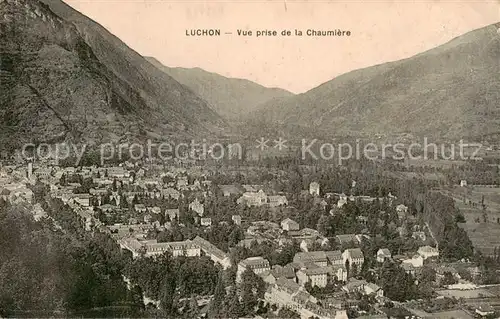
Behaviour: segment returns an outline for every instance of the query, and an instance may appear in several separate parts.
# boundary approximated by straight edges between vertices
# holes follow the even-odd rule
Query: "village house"
[[[38,180],[46,180],[50,178],[52,174],[53,171],[52,168],[37,168],[39,169],[35,170],[34,174]]]
[[[150,240],[140,241],[135,238],[129,238],[124,238],[118,241],[121,248],[131,251],[134,258],[140,257],[143,253],[145,257],[161,255],[168,251],[175,257],[183,256],[188,257],[199,257],[201,252],[199,247],[196,244],[189,240],[177,242],[169,242],[159,243],[155,240]]]
[[[424,241],[426,240],[426,236],[425,232],[421,231],[414,231],[412,234],[412,238],[420,241]]]
[[[358,270],[360,270],[364,262],[364,255],[360,248],[354,248],[352,249],[347,249],[343,252],[342,257],[343,255],[344,264],[348,261],[351,268],[355,265],[356,265]]]
[[[270,207],[275,207],[284,206],[288,205],[288,201],[286,197],[287,196],[279,195],[271,195],[273,196],[268,196],[268,199]]]
[[[410,264],[415,268],[419,268],[423,266],[423,263],[424,259],[421,255],[415,254],[417,255],[412,256],[412,258],[409,258],[402,261],[403,264]]]
[[[270,272],[276,279],[283,278],[295,280],[296,276],[295,275],[295,271],[292,265],[290,264],[283,266],[277,265],[273,265],[271,270],[270,271]]]
[[[334,251],[326,251],[325,253],[329,263],[332,265],[345,265],[343,258],[342,253],[340,250],[336,250]]]
[[[376,256],[377,262],[382,263],[387,259],[390,259],[391,257],[391,253],[389,249],[385,248],[382,248],[377,251],[377,255]]]
[[[403,219],[407,215],[408,211],[408,207],[402,204],[400,204],[396,206],[396,212],[398,216],[399,219]]]
[[[171,187],[167,187],[169,188],[163,188],[161,191],[162,196],[168,199],[169,198],[171,198],[177,200],[180,198],[180,192],[175,189]]]
[[[188,185],[188,180],[186,176],[182,176],[177,179],[176,186],[177,189],[180,190],[186,189]]]
[[[244,184],[242,186],[246,193],[247,192],[258,192],[264,189],[262,185],[252,185]]]
[[[201,226],[205,226],[207,227],[212,225],[212,219],[208,217],[202,217],[200,220],[200,224]]]
[[[242,219],[240,215],[232,215],[231,220],[232,218],[233,223],[236,225],[241,225]]]
[[[303,267],[299,270],[298,270],[296,274],[299,285],[303,286],[309,282],[312,287],[317,286],[321,288],[326,287],[327,283],[328,274],[329,272],[327,267],[320,267],[315,264],[311,264],[307,267]]]
[[[293,259],[293,262],[299,264],[313,263],[321,267],[326,267],[328,263],[327,254],[323,251],[316,251],[312,252],[300,252],[296,253]]]
[[[196,198],[194,201],[189,204],[189,209],[193,211],[198,214],[198,216],[202,217],[204,214],[204,205]]]
[[[232,195],[238,195],[242,193],[240,189],[237,186],[233,185],[219,185],[219,189],[220,189],[224,197],[229,197]]]
[[[0,196],[6,201],[10,202],[11,204],[27,202],[26,203],[33,203],[34,194],[32,190],[28,188],[22,183],[10,183],[2,186],[4,187],[0,187]]]
[[[269,261],[265,259],[262,257],[251,257],[246,259],[239,262],[237,268],[237,282],[241,282],[241,275],[242,275],[244,271],[248,269],[253,271],[255,274],[259,275],[259,274],[270,270],[270,268]]]
[[[134,206],[134,210],[139,213],[145,213],[147,210],[146,206],[143,204],[135,204]]]
[[[311,182],[309,186],[309,194],[313,196],[320,196],[320,186],[318,182]]]
[[[358,245],[360,244],[362,240],[362,236],[361,235],[351,234],[342,234],[336,236],[336,239],[340,246],[341,245],[347,245],[351,244]]]
[[[145,216],[144,214],[143,220],[145,224],[147,224],[151,223],[152,219],[152,215],[150,214],[146,214]]]
[[[364,294],[367,295],[374,295],[378,297],[383,297],[384,293],[384,291],[377,285],[373,283],[366,283],[368,284],[364,285]]]
[[[348,197],[343,193],[339,195],[339,199],[337,203],[337,207],[340,208],[344,206],[348,201]]]
[[[109,186],[113,184],[113,180],[106,178],[93,178],[93,184],[95,184],[99,187],[104,187]]]
[[[293,220],[289,218],[282,220],[281,225],[282,229],[286,231],[298,231],[300,228],[299,224]]]
[[[288,231],[288,236],[298,241],[307,240],[315,240],[320,237],[320,233],[316,230],[309,228],[303,228],[303,229],[296,231]]]
[[[345,265],[333,264],[335,265],[330,265],[326,267],[328,269],[328,273],[331,278],[335,278],[338,281],[344,282],[347,281],[347,276],[348,274]]]
[[[229,256],[217,247],[201,237],[197,236],[192,241],[199,246],[202,252],[206,255],[210,257],[212,261],[220,265],[225,269],[231,267],[231,262]]]
[[[157,187],[160,183],[160,181],[156,179],[152,178],[146,178],[142,180],[141,179],[140,185],[146,187]]]
[[[91,194],[75,194],[72,196],[72,200],[76,203],[84,207],[89,207],[90,205]]]
[[[269,242],[270,240],[266,238],[265,238],[261,235],[254,235],[246,233],[244,238],[238,242],[238,246],[247,248],[251,248],[254,243],[261,244],[265,242]]]
[[[313,239],[304,239],[300,241],[299,248],[304,252],[309,252],[309,248],[314,244],[315,240]]]
[[[354,279],[356,278],[350,278],[348,282],[342,287],[342,290],[349,294],[351,294],[357,292],[364,292],[365,287],[368,283],[364,280]]]
[[[418,253],[424,260],[430,258],[439,256],[439,252],[437,248],[434,248],[430,246],[423,246],[418,249]]]
[[[415,275],[416,273],[416,267],[414,267],[412,263],[402,263],[401,266],[406,273],[411,275]]]
[[[259,190],[258,192],[245,192],[237,201],[238,204],[244,204],[248,207],[256,206],[258,207],[266,204],[268,199],[267,195],[265,194],[263,190]]]
[[[476,306],[475,313],[482,317],[484,317],[494,315],[495,311],[495,309],[490,305],[486,304],[483,304]]]
[[[106,205],[102,205],[98,207],[102,212],[107,213],[115,211],[117,208],[116,206],[108,204],[104,204]]]
[[[275,284],[270,286],[267,290],[264,297],[269,303],[278,305],[299,313],[302,308],[303,308],[303,304],[310,302],[315,303],[318,301],[312,296],[302,287],[298,284],[292,280],[284,278],[277,279]],[[301,298],[294,298],[301,293]]]
[[[99,189],[91,188],[89,191],[90,194],[94,196],[102,196],[107,195],[108,191],[107,189]]]
[[[159,214],[157,215],[161,214],[161,208],[157,206],[153,206],[155,207],[149,207],[148,210],[153,214]]]
[[[179,215],[179,209],[175,208],[176,209],[167,209],[165,210],[165,214],[166,218],[168,215],[169,220],[172,221],[176,219],[178,219]]]

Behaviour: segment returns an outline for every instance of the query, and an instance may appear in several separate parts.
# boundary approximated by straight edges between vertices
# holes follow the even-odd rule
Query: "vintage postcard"
[[[500,318],[500,5],[499,1],[311,0],[0,0],[0,318],[290,318],[313,319],[380,318]]]

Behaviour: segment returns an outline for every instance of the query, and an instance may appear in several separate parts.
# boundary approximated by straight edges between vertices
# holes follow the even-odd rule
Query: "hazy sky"
[[[245,78],[270,87],[279,87],[298,93],[306,91],[341,74],[351,70],[407,57],[434,47],[468,31],[500,21],[500,4],[496,1],[477,0],[433,1],[428,0],[412,1],[407,0],[393,1],[367,0],[363,1],[241,1],[217,0],[195,1],[143,0],[64,0],[71,6],[98,22],[142,55],[154,56],[167,66],[198,67],[230,77]],[[280,32],[284,29],[349,30],[353,33],[349,37],[273,37],[269,38],[241,37],[236,35],[236,29],[268,29]],[[221,37],[189,37],[185,35],[186,29],[210,28],[221,29]],[[232,32],[232,36],[223,33]]]

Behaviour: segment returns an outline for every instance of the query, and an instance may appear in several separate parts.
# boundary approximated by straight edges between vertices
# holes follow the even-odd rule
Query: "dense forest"
[[[141,295],[127,289],[121,275],[127,258],[107,235],[99,233],[93,235],[84,233],[74,215],[67,210],[56,211],[57,207],[52,207],[56,223],[50,218],[35,222],[28,207],[13,206],[0,202],[0,240],[2,247],[0,254],[0,315],[17,317],[78,316],[140,316],[142,312]]]

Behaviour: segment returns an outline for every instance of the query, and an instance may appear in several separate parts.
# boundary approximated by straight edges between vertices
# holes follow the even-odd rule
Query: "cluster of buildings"
[[[142,240],[132,237],[126,237],[118,240],[120,247],[124,249],[129,250],[134,258],[143,257],[152,257],[164,254],[165,252],[169,252],[174,257],[199,257],[203,255],[210,257],[210,259],[221,266],[225,269],[229,268],[232,264],[228,255],[206,240],[198,236],[191,240],[172,242],[159,242],[156,240]]]
[[[187,192],[199,194],[188,203],[188,209],[194,213],[200,226],[212,226],[212,220],[206,213],[203,199],[212,195],[211,182],[200,173],[193,181],[188,179],[186,170],[174,168],[153,177],[142,168],[138,169],[128,162],[120,166],[103,168],[93,167],[72,168],[40,167],[35,170],[30,162],[25,168],[3,166],[0,170],[0,197],[9,202],[33,202],[34,193],[26,186],[38,179],[50,186],[50,195],[61,200],[68,205],[80,216],[88,232],[97,227],[107,229],[123,249],[129,250],[134,258],[159,256],[167,252],[176,257],[198,258],[205,255],[224,269],[231,268],[230,256],[200,236],[183,241],[163,242],[145,239],[142,235],[155,228],[167,227],[167,223],[161,225],[151,217],[162,214],[169,221],[179,218],[179,208],[162,208],[138,202],[136,198],[167,199],[173,203],[184,197]],[[307,286],[324,288],[333,282],[340,285],[346,294],[357,293],[382,297],[384,293],[376,284],[352,278],[362,267],[366,259],[361,248],[348,248],[340,250],[311,251],[313,246],[326,246],[331,238],[325,238],[316,229],[302,228],[294,219],[286,218],[279,223],[260,221],[247,224],[243,238],[238,245],[249,247],[256,242],[272,241],[279,247],[294,241],[299,243],[301,251],[295,255],[292,262],[284,266],[272,265],[262,257],[253,257],[242,260],[237,265],[236,281],[240,283],[243,272],[250,270],[262,278],[267,285],[265,301],[297,311],[303,318],[348,318],[344,309],[323,306],[306,290]],[[279,207],[288,205],[287,196],[267,191],[261,185],[219,185],[220,192],[227,197],[234,196],[237,203],[252,207]],[[432,260],[439,256],[439,250],[424,244],[412,255],[393,256],[387,248],[378,249],[375,258],[379,264],[389,259],[399,261],[407,273],[415,274],[428,258]],[[308,194],[318,199],[338,197],[337,207],[341,207],[350,201],[372,201],[377,198],[365,196],[348,196],[344,194],[328,193],[322,196],[319,183],[313,181],[309,186]],[[120,212],[121,201],[127,201],[129,210],[142,217],[131,218],[128,222],[111,225],[103,225],[97,216],[97,212],[108,214]],[[356,234],[340,234],[334,237],[339,245],[359,247],[366,235]],[[62,176],[79,176],[83,179],[92,179],[92,187],[85,192],[81,192],[82,186],[78,183],[61,183]],[[408,216],[408,207],[398,204],[396,211],[400,220]],[[426,240],[425,231],[413,231],[412,237],[422,241]],[[242,225],[242,217],[234,214],[231,218],[235,225]],[[113,203],[103,203],[104,197],[109,197]],[[36,214],[43,215],[39,208]]]
[[[3,200],[12,204],[19,203],[32,203],[34,196],[33,191],[27,187],[28,182],[29,182],[22,172],[17,171],[15,166],[2,166],[0,169],[0,196]]]
[[[292,263],[283,266],[275,265],[271,267],[268,260],[261,257],[251,257],[239,262],[237,267],[237,281],[241,281],[241,277],[244,271],[250,270],[262,278],[267,285],[265,300],[269,302],[292,310],[300,314],[304,318],[316,317],[321,318],[348,318],[341,306],[334,308],[321,305],[316,298],[307,291],[306,286],[325,288],[330,282],[345,283],[343,290],[347,293],[355,292],[352,282],[348,278],[348,268],[350,263],[361,267],[364,261],[363,252],[358,248],[353,249],[347,249],[343,252],[339,251],[326,251],[300,252],[295,255]],[[382,297],[383,293],[379,287],[374,284],[365,282],[364,293]]]

